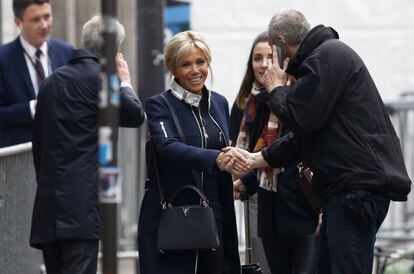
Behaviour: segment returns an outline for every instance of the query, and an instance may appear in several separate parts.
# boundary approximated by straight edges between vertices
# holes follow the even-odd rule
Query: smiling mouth
[[[200,76],[200,77],[190,79],[190,82],[193,84],[197,84],[201,82],[203,78],[203,77]]]

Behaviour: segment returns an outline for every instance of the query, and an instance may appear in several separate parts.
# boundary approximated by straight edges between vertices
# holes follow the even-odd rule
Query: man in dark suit
[[[13,0],[13,9],[15,17],[15,22],[22,33],[13,41],[4,45],[0,46],[0,147],[4,147],[31,141],[33,120],[35,112],[36,103],[36,99],[40,85],[45,77],[49,76],[52,71],[66,63],[73,51],[73,47],[68,44],[56,39],[49,38],[52,25],[52,11],[48,0]]]
[[[31,246],[42,250],[47,273],[68,273],[85,274],[96,273],[98,249],[100,236],[100,222],[98,202],[98,94],[102,86],[100,74],[101,69],[98,57],[102,51],[103,41],[100,34],[103,27],[101,16],[95,16],[84,25],[82,33],[82,49],[75,50],[67,64],[54,72],[44,81],[39,94],[33,132],[33,154],[37,183],[37,189],[34,204],[30,242]],[[120,126],[137,127],[143,123],[145,117],[141,104],[130,83],[130,77],[127,63],[119,52],[116,60],[120,85]],[[124,36],[124,29],[118,21],[114,30],[117,37],[118,48]]]

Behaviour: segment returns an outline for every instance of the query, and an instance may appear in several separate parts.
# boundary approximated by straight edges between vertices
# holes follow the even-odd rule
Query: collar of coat
[[[339,35],[334,29],[330,27],[326,27],[323,25],[319,25],[311,29],[302,42],[295,56],[291,60],[287,69],[287,73],[291,74],[297,78],[299,77],[299,69],[303,62],[317,47],[323,43],[328,40],[335,39],[339,39]]]
[[[190,92],[185,89],[174,79],[173,79],[170,86],[171,92],[175,97],[184,102],[192,106],[197,107],[198,107],[202,98],[202,95],[197,94]],[[203,95],[207,94],[208,98],[209,105],[210,107],[210,92],[204,85],[203,90]]]
[[[90,51],[83,49],[78,49],[74,50],[70,59],[68,62],[68,64],[72,64],[83,59],[91,59],[98,63],[99,63],[99,59],[98,56]]]

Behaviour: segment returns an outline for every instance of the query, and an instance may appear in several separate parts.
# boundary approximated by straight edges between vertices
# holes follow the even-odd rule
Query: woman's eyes
[[[264,56],[260,55],[257,55],[253,57],[253,60],[256,62],[260,62],[264,60]],[[270,60],[272,59],[272,55],[269,55],[265,58],[269,60],[270,58]]]
[[[201,67],[205,65],[207,63],[206,60],[202,59],[203,60],[197,60],[194,62],[197,67]],[[189,68],[193,66],[193,63],[191,62],[185,62],[181,64],[181,67],[184,68]]]
[[[262,61],[263,60],[263,56],[255,56],[254,59],[254,61],[259,62],[257,61]]]

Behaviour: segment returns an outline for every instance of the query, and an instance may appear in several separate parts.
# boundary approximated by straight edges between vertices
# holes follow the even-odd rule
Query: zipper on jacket
[[[199,116],[202,129],[204,138],[205,140],[205,149],[208,145],[208,138],[209,138],[206,130],[204,121],[201,114],[200,107],[197,107]]]
[[[213,122],[218,128],[220,132],[219,133],[220,136],[219,137],[221,142],[221,136],[223,136],[225,143],[226,146],[228,146],[228,142],[226,138],[225,137],[224,132],[221,127],[220,127],[218,123],[212,116],[210,112],[210,110],[208,110],[208,114],[210,118],[211,118]]]
[[[193,108],[191,106],[191,110],[194,117],[198,126],[199,131],[201,140],[201,147],[204,148],[205,148],[205,146],[204,133],[199,121],[198,120],[195,113],[194,112]]]
[[[194,110],[191,106],[191,110],[194,117],[198,126],[199,131],[200,135],[202,148],[206,148],[205,142],[206,143],[204,132],[200,123],[197,118],[195,112],[194,114]],[[201,172],[201,176],[200,180],[201,188],[203,188],[203,176],[204,172]],[[200,122],[201,120],[201,116],[199,108],[198,111],[200,115]]]

